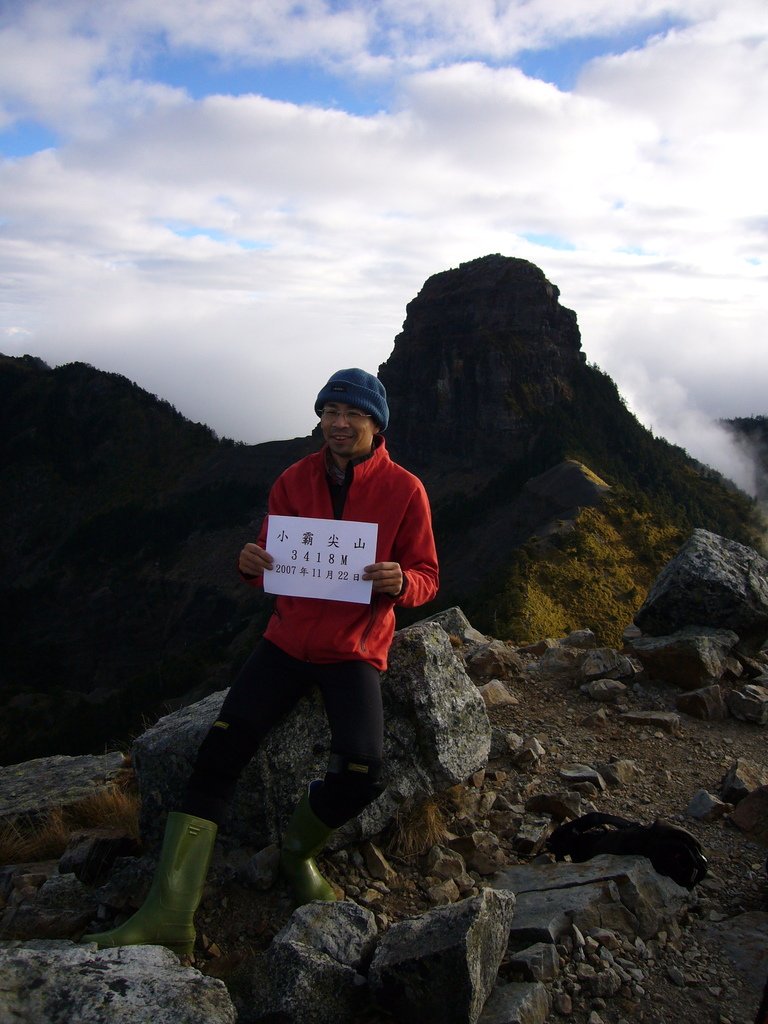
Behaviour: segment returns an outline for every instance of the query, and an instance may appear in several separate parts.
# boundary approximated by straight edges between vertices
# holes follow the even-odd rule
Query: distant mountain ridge
[[[45,754],[91,751],[127,738],[146,716],[227,685],[232,671],[264,626],[269,600],[242,586],[235,571],[236,554],[264,515],[268,487],[282,468],[319,446],[318,436],[247,446],[220,439],[126,379],[79,363],[52,369],[34,357],[0,357],[0,450],[2,454],[0,557],[0,697],[6,707],[0,726],[0,746],[6,764]],[[394,458],[423,477],[433,503],[443,582],[438,602],[400,622],[459,602],[481,630],[521,640],[584,625],[615,642],[659,569],[695,525],[758,547],[762,531],[755,503],[674,446],[653,436],[628,412],[612,380],[584,360],[575,313],[560,306],[558,290],[530,262],[494,255],[433,276],[409,305],[403,329],[379,374],[387,386],[393,418],[386,437]]]

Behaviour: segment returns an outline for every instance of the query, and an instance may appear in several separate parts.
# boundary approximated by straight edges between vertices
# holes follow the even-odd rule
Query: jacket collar
[[[371,452],[352,460],[347,464],[346,471],[342,474],[332,457],[328,446],[324,443],[321,453],[326,472],[333,483],[340,484],[352,476],[350,471],[354,472],[358,466],[364,466],[369,462],[378,463],[383,458],[387,458],[385,438],[380,434],[375,434]]]

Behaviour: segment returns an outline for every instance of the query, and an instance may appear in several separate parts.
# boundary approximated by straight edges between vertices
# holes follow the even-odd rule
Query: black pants
[[[318,818],[333,829],[354,817],[379,794],[383,747],[383,715],[379,671],[361,660],[318,665],[294,659],[270,642],[262,639],[232,684],[218,718],[201,745],[180,810],[218,823],[222,821],[239,777],[269,731],[289,713],[300,698],[316,685],[322,696],[331,732],[331,752],[327,771],[322,784],[311,787],[311,807]]]

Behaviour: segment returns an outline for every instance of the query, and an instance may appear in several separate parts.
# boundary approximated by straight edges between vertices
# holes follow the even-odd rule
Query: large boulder
[[[650,678],[687,690],[697,690],[721,679],[727,668],[729,655],[740,638],[732,630],[712,629],[705,627],[687,627],[668,636],[643,636],[628,641],[628,647],[641,663]]]
[[[382,681],[385,721],[385,792],[358,817],[337,833],[334,844],[371,837],[387,825],[406,802],[423,798],[463,781],[488,762],[491,730],[483,700],[453,649],[445,630],[438,624],[424,622],[397,632],[390,654],[389,668]],[[279,837],[300,793],[311,779],[323,776],[326,769],[330,737],[320,696],[310,695],[270,734],[242,776],[222,833],[245,845],[266,845]],[[220,708],[226,692],[219,692],[159,720],[134,743],[133,756],[142,798],[142,832],[146,839],[156,840],[163,830],[166,813],[178,805],[198,748]]]
[[[635,624],[645,633],[655,636],[667,635],[690,626],[706,626],[734,631],[740,639],[742,650],[747,653],[758,651],[768,637],[768,561],[753,549],[705,530],[697,528],[657,578],[644,603],[635,615]]]
[[[506,949],[513,915],[515,899],[513,895],[486,889],[478,896],[429,912],[416,919],[402,921],[390,928],[379,943],[369,973],[369,983],[378,1002],[403,1024],[475,1024],[495,983],[499,966]]]
[[[350,900],[327,902],[316,900],[295,910],[288,922],[275,936],[273,943],[292,942],[310,946],[341,964],[359,970],[370,959],[378,938],[378,930],[373,913]]]
[[[94,944],[78,945],[64,941],[40,940],[26,943],[16,942],[0,943],[0,1020],[31,1024],[66,1021],[82,1024],[203,1024],[235,1024],[235,1010],[223,982],[181,965],[174,953],[160,946],[139,946],[97,950]]]
[[[77,756],[57,755],[33,760],[0,768],[0,824],[22,821],[31,823],[46,816],[55,810],[70,809],[91,798],[96,797],[119,784],[126,771],[125,759],[119,751],[100,755],[85,755]]]
[[[367,966],[377,941],[377,928],[373,914],[350,900],[335,903],[313,902],[297,909],[288,922],[277,934],[265,954],[243,964],[237,972],[231,985],[241,1024],[278,1020],[287,1024],[354,1024],[361,1019],[362,1006],[367,996],[364,978],[359,972]]]
[[[355,1024],[359,1019],[366,995],[364,979],[351,968],[315,947],[289,939],[272,944],[267,951],[250,965],[247,980],[238,979],[234,987],[233,997],[238,1011],[238,1024],[329,1024]]]

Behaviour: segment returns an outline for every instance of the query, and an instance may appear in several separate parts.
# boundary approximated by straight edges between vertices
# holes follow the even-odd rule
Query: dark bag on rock
[[[642,855],[649,859],[658,873],[668,876],[680,885],[691,889],[706,876],[707,863],[698,840],[686,830],[657,819],[650,825],[599,812],[593,812],[556,827],[546,845],[559,861],[570,855],[572,862],[583,862],[601,854]]]

